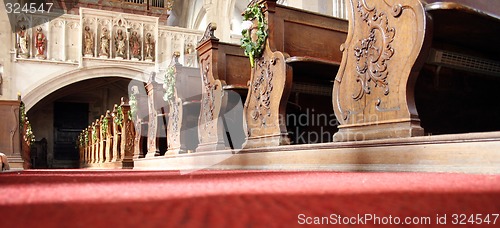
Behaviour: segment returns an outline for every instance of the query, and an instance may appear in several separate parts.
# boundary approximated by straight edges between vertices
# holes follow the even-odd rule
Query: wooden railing
[[[80,162],[82,167],[105,167],[103,164],[119,163],[123,168],[129,167],[133,164],[134,152],[135,127],[130,114],[131,108],[128,102],[123,99],[120,105],[115,105],[113,111],[108,111],[98,119],[93,122],[85,129],[81,133],[78,138],[78,142],[80,157]]]

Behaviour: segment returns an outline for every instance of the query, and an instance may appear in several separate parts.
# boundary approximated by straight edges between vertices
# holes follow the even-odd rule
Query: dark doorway
[[[54,159],[59,160],[74,161],[75,167],[76,169],[78,166],[79,154],[76,145],[76,140],[80,132],[88,126],[89,105],[86,103],[78,103],[56,102],[54,104]]]

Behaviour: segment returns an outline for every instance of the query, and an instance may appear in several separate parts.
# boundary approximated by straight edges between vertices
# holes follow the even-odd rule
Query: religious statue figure
[[[193,67],[196,60],[195,51],[194,45],[192,43],[188,43],[185,48],[185,52],[186,66]]]
[[[118,29],[115,38],[116,56],[116,58],[122,59],[125,57],[126,39],[123,34],[123,31],[120,29]]]
[[[102,31],[100,38],[100,49],[99,56],[102,58],[107,58],[109,55],[109,41],[108,30],[105,28],[103,28]]]
[[[18,32],[18,44],[19,56],[17,57],[24,58],[28,58],[29,56],[29,37],[26,33],[26,28],[23,24]]]
[[[146,54],[146,55],[145,59],[151,61],[154,59],[154,38],[153,38],[151,33],[147,33],[145,40]]]
[[[38,27],[35,36],[35,46],[37,49],[37,53],[36,57],[40,59],[45,59],[45,55],[44,54],[46,46],[46,38],[42,31],[42,27]]]
[[[138,35],[136,31],[133,31],[130,38],[130,48],[131,52],[132,60],[140,60],[141,51],[141,46],[140,41]]]
[[[84,55],[87,57],[93,57],[94,39],[91,31],[89,26],[87,26],[85,27],[84,36]]]

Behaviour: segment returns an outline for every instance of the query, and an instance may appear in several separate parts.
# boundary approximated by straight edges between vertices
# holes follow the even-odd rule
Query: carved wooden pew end
[[[197,47],[200,63],[200,68],[202,79],[202,94],[200,114],[198,121],[198,130],[199,144],[195,151],[201,152],[231,149],[240,149],[245,137],[243,129],[242,108],[242,104],[246,97],[248,88],[247,83],[250,78],[250,63],[239,45],[221,42],[213,35],[216,28],[215,23],[210,23],[207,28],[203,37],[199,42]]]

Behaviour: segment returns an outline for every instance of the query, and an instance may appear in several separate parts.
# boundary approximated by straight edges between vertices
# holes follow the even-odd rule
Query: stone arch
[[[27,111],[40,101],[45,97],[61,88],[83,80],[106,77],[121,77],[146,82],[150,73],[148,71],[134,67],[126,66],[91,66],[77,69],[53,76],[54,77],[49,76],[47,80],[42,83],[33,86],[27,89],[28,92],[23,98]]]

